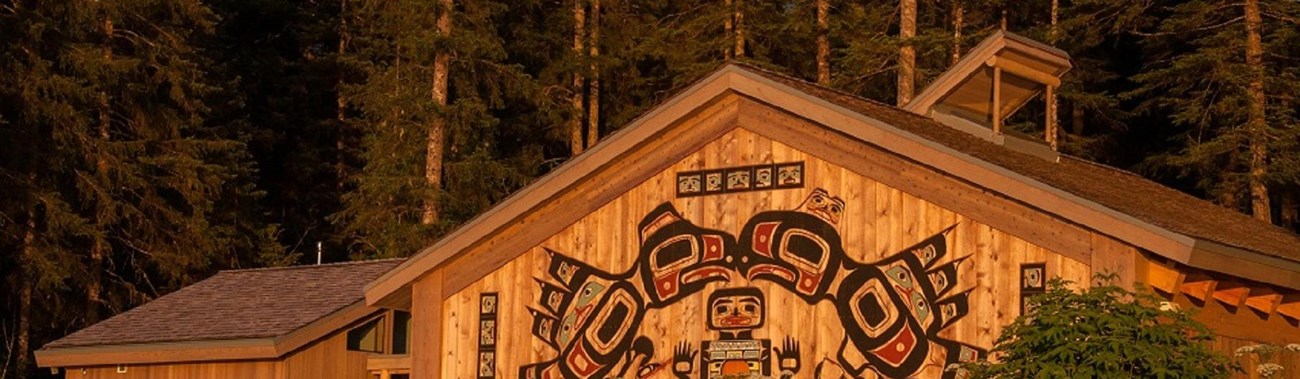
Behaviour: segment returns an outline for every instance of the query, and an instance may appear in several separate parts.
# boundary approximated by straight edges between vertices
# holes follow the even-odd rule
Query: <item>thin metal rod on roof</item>
[[[318,241],[317,246],[317,257],[316,264],[318,265],[322,264],[322,257],[323,245],[321,241]]]

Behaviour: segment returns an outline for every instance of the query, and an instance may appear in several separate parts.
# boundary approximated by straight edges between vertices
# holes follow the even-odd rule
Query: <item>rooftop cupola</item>
[[[1028,38],[1004,31],[998,31],[984,40],[921,92],[916,98],[905,106],[906,110],[933,118],[943,124],[1015,150],[1055,161],[1059,156],[1056,151],[1058,130],[1055,105],[1047,101],[1043,140],[1003,128],[1004,121],[1042,93],[1044,100],[1051,98],[1060,85],[1062,76],[1073,67],[1066,52]]]

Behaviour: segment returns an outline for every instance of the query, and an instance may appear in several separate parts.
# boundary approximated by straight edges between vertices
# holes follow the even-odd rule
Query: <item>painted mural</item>
[[[647,214],[637,226],[639,249],[634,265],[622,272],[608,272],[550,249],[545,277],[535,279],[541,291],[536,307],[530,307],[532,335],[554,350],[557,358],[520,367],[519,378],[646,378],[664,373],[679,378],[794,377],[859,377],[871,374],[882,377],[904,377],[918,373],[929,356],[940,356],[948,364],[978,359],[985,353],[976,347],[939,337],[938,333],[969,313],[969,292],[956,292],[959,265],[966,257],[947,260],[947,235],[951,227],[895,254],[874,262],[856,262],[844,249],[839,224],[846,202],[817,188],[796,209],[763,211],[750,218],[738,234],[701,227],[684,218],[671,203],[663,203]],[[811,306],[826,302],[834,307],[844,334],[834,357],[804,357],[798,340],[787,337],[777,340],[754,338],[754,331],[763,328],[768,309],[763,291],[742,283],[769,283],[792,293]],[[707,309],[694,322],[703,322],[714,335],[702,341],[654,341],[638,332],[645,317],[693,295],[707,295]],[[806,362],[818,362],[811,370]]]

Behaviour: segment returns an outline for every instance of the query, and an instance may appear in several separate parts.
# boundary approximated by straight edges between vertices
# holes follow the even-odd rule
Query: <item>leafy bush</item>
[[[1192,319],[1188,313],[1171,306],[1149,292],[1134,293],[1111,284],[1115,277],[1099,276],[1096,286],[1077,292],[1069,289],[1070,282],[1059,279],[1051,280],[1045,293],[1028,299],[1029,312],[1004,329],[995,344],[990,362],[978,362],[954,368],[971,378],[1225,378],[1240,369],[1224,355],[1210,349],[1207,342],[1213,338],[1206,327]]]

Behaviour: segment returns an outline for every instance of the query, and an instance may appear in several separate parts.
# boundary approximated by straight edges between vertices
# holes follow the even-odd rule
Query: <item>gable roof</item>
[[[147,303],[45,345],[39,353],[48,356],[80,348],[107,347],[122,349],[126,345],[161,345],[196,342],[245,341],[259,340],[272,343],[338,313],[354,308],[362,308],[363,286],[399,264],[402,259],[390,259],[321,265],[223,271],[209,278]]]
[[[1060,162],[1052,162],[997,145],[980,138],[943,125],[932,119],[891,106],[773,72],[749,67],[753,71],[782,84],[865,115],[870,115],[902,130],[1003,168],[1136,219],[1179,234],[1294,262],[1300,262],[1300,236],[1281,228],[1160,184],[1130,172],[1061,153]]]
[[[596,145],[422,251],[366,287],[368,304],[401,305],[413,281],[454,259],[523,216],[540,209],[580,181],[589,180],[590,173],[619,159],[651,138],[661,138],[664,131],[719,96],[737,94],[800,116],[836,133],[830,135],[854,143],[866,143],[1028,205],[1180,263],[1300,290],[1300,236],[1118,169],[1066,156],[1055,163],[1002,147],[911,112],[745,64],[729,63]],[[503,251],[488,264],[503,264],[522,251]],[[566,224],[575,220],[549,219],[548,223]],[[688,154],[685,147],[662,154]],[[636,179],[625,175],[622,180]]]

